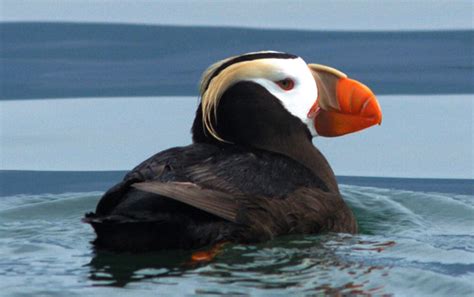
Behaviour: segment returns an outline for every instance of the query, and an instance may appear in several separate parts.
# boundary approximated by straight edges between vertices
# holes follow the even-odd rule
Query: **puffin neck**
[[[306,129],[299,130],[290,136],[280,137],[276,136],[269,138],[261,138],[251,143],[247,144],[223,142],[216,139],[204,132],[199,120],[195,122],[196,129],[193,126],[193,143],[205,143],[214,145],[223,149],[234,148],[236,145],[266,151],[283,155],[296,161],[307,168],[324,183],[331,192],[339,193],[336,178],[328,162],[321,152],[313,145],[309,131]]]
[[[329,190],[329,191],[339,193],[336,178],[327,160],[317,148],[312,144],[311,137],[307,137],[309,132],[305,131],[301,131],[283,139],[274,138],[269,142],[262,141],[254,144],[253,146],[259,149],[284,155],[296,161],[307,168],[316,176],[322,180]]]

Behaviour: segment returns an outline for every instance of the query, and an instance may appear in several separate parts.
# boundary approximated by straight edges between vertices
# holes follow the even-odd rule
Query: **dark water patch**
[[[344,184],[373,187],[414,191],[430,192],[449,193],[453,193],[467,195],[474,195],[474,179],[448,179],[426,178],[396,178],[374,177],[337,176],[338,183]]]
[[[197,95],[197,84],[204,69],[216,60],[242,53],[269,49],[290,52],[304,57],[306,61],[330,65],[371,86],[376,94],[457,94],[474,93],[474,86],[472,82],[474,31],[378,32],[347,32],[245,29],[234,28],[158,26],[105,24],[39,23],[0,23],[1,41],[0,53],[1,75],[0,99],[126,96],[181,95]]]
[[[93,171],[28,171],[6,170],[0,170],[0,196],[6,196],[20,194],[42,194],[47,193],[54,194],[70,192],[81,192],[104,191],[106,190],[122,179],[127,171],[105,171],[101,172]]]
[[[47,193],[52,194],[72,192],[81,192],[102,191],[106,190],[121,180],[128,171],[33,171],[11,170],[0,170],[0,196],[5,196],[21,194],[43,194]],[[470,179],[441,179],[419,178],[397,178],[369,177],[337,176],[338,182],[342,184],[372,187],[413,191],[427,192],[448,193],[467,195],[474,195],[474,180]]]
[[[105,286],[124,287],[131,282],[138,282],[147,279],[154,278],[177,277],[183,275],[186,270],[194,267],[184,265],[189,259],[189,251],[183,251],[183,250],[155,252],[140,254],[132,254],[128,253],[120,254],[101,250],[95,251],[91,261],[87,265],[90,270],[89,278],[96,283],[97,286]],[[118,257],[122,258],[118,262]]]

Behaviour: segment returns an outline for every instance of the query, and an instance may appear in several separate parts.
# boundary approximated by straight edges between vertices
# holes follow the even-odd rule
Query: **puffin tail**
[[[183,234],[182,225],[155,219],[139,219],[131,217],[119,215],[100,216],[92,212],[86,214],[82,221],[92,226],[97,236],[92,243],[96,248],[116,251],[120,252],[124,251],[131,252],[142,252],[179,247],[184,244],[178,234]]]

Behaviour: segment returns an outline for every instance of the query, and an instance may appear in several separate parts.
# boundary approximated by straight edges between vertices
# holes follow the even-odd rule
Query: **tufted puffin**
[[[280,235],[331,232],[357,233],[357,223],[353,214],[342,198],[332,169],[325,158],[311,141],[317,135],[329,137],[344,135],[381,123],[381,109],[374,95],[369,88],[333,68],[317,64],[308,64],[300,57],[283,52],[265,51],[249,53],[229,58],[213,64],[204,72],[200,89],[201,100],[191,129],[193,143],[187,146],[172,148],[155,154],[127,173],[123,180],[107,191],[98,203],[95,212],[87,213],[83,220],[92,225],[97,235],[94,244],[97,248],[136,252],[165,249],[191,249],[216,245],[223,242],[250,243],[268,240]]]

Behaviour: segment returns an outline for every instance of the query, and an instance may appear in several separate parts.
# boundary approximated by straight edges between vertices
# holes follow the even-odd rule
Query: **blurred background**
[[[198,83],[205,68],[217,60],[251,51],[272,50],[288,52],[301,56],[308,62],[324,64],[337,68],[372,88],[380,100],[384,114],[383,124],[360,133],[332,139],[317,138],[314,142],[328,158],[337,175],[366,176],[440,178],[473,178],[473,47],[474,43],[472,1],[158,1],[107,1],[71,0],[63,1],[41,0],[35,1],[3,0],[1,4],[0,95],[1,121],[0,170],[58,170],[79,171],[128,170],[150,155],[169,147],[191,143],[189,130],[198,102]]]

